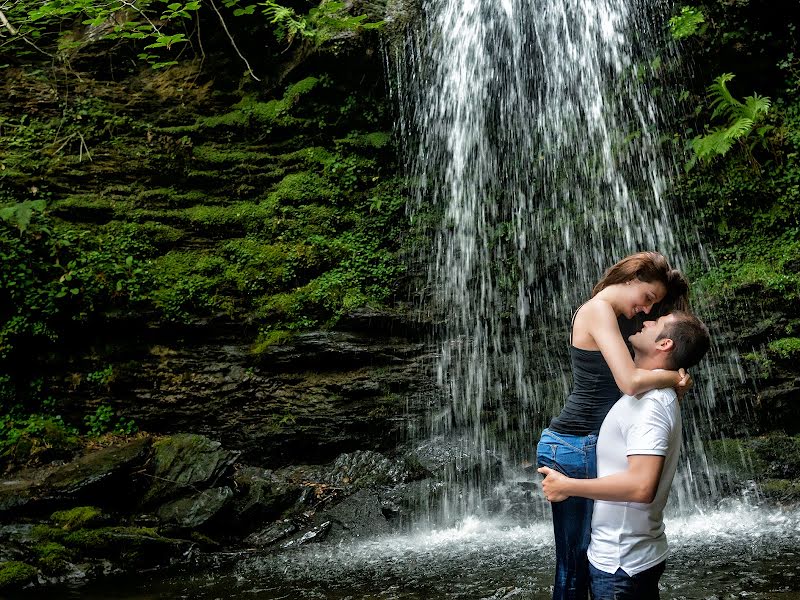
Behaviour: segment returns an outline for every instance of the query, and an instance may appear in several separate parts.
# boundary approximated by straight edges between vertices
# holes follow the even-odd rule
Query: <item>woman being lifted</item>
[[[608,269],[592,291],[592,297],[578,309],[573,317],[570,346],[573,387],[561,412],[542,433],[537,449],[537,463],[574,478],[596,478],[596,441],[601,424],[613,404],[624,394],[635,395],[654,388],[675,387],[680,396],[692,385],[691,378],[683,371],[653,371],[636,368],[624,338],[634,333],[644,314],[654,319],[673,310],[685,310],[688,306],[688,283],[680,271],[672,268],[664,256],[655,252],[641,252],[625,258]],[[551,504],[556,546],[556,577],[553,594],[553,600],[587,600],[589,577],[587,553],[590,537],[593,500],[571,497],[565,501]]]

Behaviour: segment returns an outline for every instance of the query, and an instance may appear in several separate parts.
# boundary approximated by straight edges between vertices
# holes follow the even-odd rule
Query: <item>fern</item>
[[[707,89],[707,96],[711,101],[709,106],[712,110],[711,119],[723,118],[727,121],[725,125],[715,127],[703,135],[696,136],[691,143],[694,155],[686,167],[691,168],[698,159],[708,161],[726,154],[738,141],[743,143],[752,134],[754,138],[750,144],[744,146],[751,152],[756,143],[765,143],[767,133],[773,128],[768,125],[755,128],[766,116],[771,106],[770,98],[755,94],[745,97],[743,102],[735,98],[728,89],[727,84],[736,77],[730,73],[723,73]]]

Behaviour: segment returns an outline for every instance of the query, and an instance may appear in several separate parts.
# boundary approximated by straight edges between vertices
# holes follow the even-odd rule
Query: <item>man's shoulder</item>
[[[642,401],[647,400],[657,402],[663,405],[667,406],[677,401],[677,394],[673,388],[656,388],[644,393],[639,397]]]

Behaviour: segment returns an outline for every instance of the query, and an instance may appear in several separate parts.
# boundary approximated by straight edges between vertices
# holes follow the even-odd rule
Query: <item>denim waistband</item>
[[[589,449],[594,449],[597,443],[597,435],[593,434],[583,435],[573,435],[554,432],[549,428],[542,430],[541,440],[544,441],[546,436],[553,438],[559,442],[579,452],[583,452]]]

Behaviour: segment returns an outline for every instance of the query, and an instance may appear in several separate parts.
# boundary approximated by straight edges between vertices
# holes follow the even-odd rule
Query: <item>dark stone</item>
[[[319,519],[333,522],[327,541],[339,541],[345,539],[383,535],[390,534],[394,530],[384,512],[384,507],[376,492],[364,489],[357,492],[331,508],[318,515]]]
[[[123,444],[90,452],[67,464],[17,472],[13,478],[0,483],[0,515],[6,518],[28,511],[50,510],[60,505],[88,500],[94,505],[124,507],[133,501],[140,478],[132,477],[133,473],[142,469],[149,455],[151,444],[151,437],[141,437]]]
[[[196,490],[213,486],[232,465],[240,453],[222,449],[220,443],[200,435],[190,434],[179,434],[159,441],[154,444],[154,465],[153,482],[142,501],[147,504],[155,504],[182,494],[189,490]]]
[[[201,491],[195,494],[166,503],[157,510],[157,515],[164,523],[186,529],[200,528],[209,524],[226,506],[232,500],[234,493],[230,487],[219,487]]]
[[[253,530],[262,523],[276,518],[299,499],[303,491],[300,486],[278,479],[270,470],[254,467],[245,467],[235,472],[234,481],[238,491],[233,508],[233,522],[237,529],[245,531]]]
[[[302,532],[280,546],[285,549],[312,543],[319,543],[325,540],[332,527],[331,521],[325,521],[320,524]]]
[[[244,545],[255,547],[266,547],[285,539],[298,531],[299,527],[298,523],[291,519],[285,519],[271,524],[257,532],[250,534],[244,541]]]
[[[192,327],[111,325],[107,336],[126,341],[116,347],[107,342],[101,351],[115,370],[113,395],[86,386],[74,387],[65,375],[60,393],[73,400],[76,418],[85,413],[85,406],[102,399],[136,422],[141,429],[162,434],[174,434],[190,431],[218,440],[227,448],[239,450],[245,462],[275,468],[294,463],[323,463],[344,452],[365,449],[387,451],[406,439],[408,427],[421,427],[429,397],[440,394],[431,375],[431,347],[409,338],[376,335],[370,331],[324,332],[302,334],[289,344],[277,345],[256,356],[251,351],[257,333],[241,323],[213,322]],[[63,367],[65,372],[86,372],[95,367],[77,360]]]

